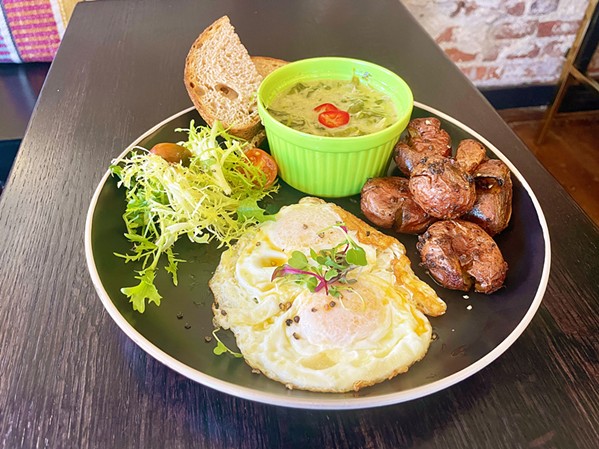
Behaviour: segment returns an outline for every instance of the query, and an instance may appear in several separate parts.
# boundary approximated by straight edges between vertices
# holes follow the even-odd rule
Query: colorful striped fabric
[[[51,62],[55,55],[63,35],[67,23],[77,0],[0,0],[0,62]]]

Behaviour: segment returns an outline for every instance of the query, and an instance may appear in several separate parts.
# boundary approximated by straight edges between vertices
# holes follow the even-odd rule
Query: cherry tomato
[[[318,117],[319,122],[323,125],[329,128],[335,128],[346,124],[350,121],[350,116],[348,112],[340,110],[334,111],[328,111],[320,113]]]
[[[177,163],[186,164],[191,156],[191,152],[187,149],[179,145],[172,143],[160,143],[153,146],[150,152],[156,155],[160,156],[168,162],[172,164]]]
[[[320,113],[339,110],[336,106],[330,103],[324,103],[314,108],[314,111],[320,114]]]
[[[248,157],[252,164],[257,167],[265,173],[267,179],[266,183],[263,187],[268,187],[272,185],[276,179],[278,172],[278,168],[276,163],[274,159],[271,155],[260,149],[255,147],[245,151],[245,153]]]

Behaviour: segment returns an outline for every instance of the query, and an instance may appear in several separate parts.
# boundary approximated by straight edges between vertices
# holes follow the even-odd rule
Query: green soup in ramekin
[[[302,60],[290,63],[275,70],[264,79],[258,90],[258,110],[265,129],[271,153],[278,164],[281,178],[291,186],[307,194],[324,197],[342,197],[358,194],[367,179],[383,175],[388,168],[393,148],[409,121],[413,106],[413,96],[409,87],[398,75],[387,69],[369,62],[341,57],[322,57]],[[268,112],[268,108],[277,97],[299,82],[321,80],[350,80],[355,79],[382,94],[389,101],[393,102],[396,120],[385,128],[369,134],[350,137],[325,137],[296,130],[276,119]]]

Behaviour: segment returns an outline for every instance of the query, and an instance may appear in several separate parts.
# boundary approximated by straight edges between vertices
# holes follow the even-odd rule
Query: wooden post
[[[590,0],[584,16],[574,41],[569,51],[558,82],[558,89],[555,97],[552,103],[545,113],[542,126],[536,141],[537,145],[542,143],[549,129],[551,122],[557,113],[569,85],[575,80],[589,85],[599,92],[599,83],[582,73],[575,65],[577,57],[582,47],[582,43],[588,30],[595,13],[597,6],[598,0]]]

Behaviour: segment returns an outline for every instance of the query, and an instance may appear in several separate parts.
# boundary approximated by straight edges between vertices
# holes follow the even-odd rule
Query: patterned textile
[[[0,0],[0,62],[49,62],[54,58],[69,19],[77,0]]]

